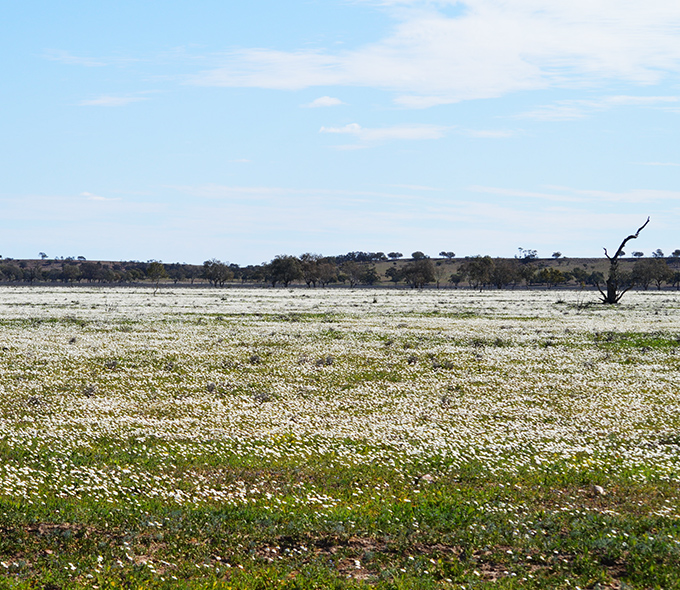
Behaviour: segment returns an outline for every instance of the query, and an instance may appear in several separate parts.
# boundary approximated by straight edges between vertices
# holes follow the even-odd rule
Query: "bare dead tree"
[[[624,288],[620,288],[619,283],[619,275],[618,266],[619,258],[624,255],[624,248],[629,241],[637,238],[642,230],[646,227],[650,220],[649,216],[645,223],[638,229],[636,233],[628,236],[624,239],[616,252],[613,256],[609,255],[605,247],[604,252],[610,262],[609,273],[606,283],[606,294],[602,289],[599,284],[595,283],[602,297],[603,304],[617,304],[625,293],[633,286],[631,284]]]

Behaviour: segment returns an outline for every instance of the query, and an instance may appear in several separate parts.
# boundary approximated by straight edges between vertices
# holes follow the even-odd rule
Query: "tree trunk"
[[[622,242],[614,256],[609,256],[606,248],[604,248],[605,254],[610,261],[609,274],[606,283],[606,295],[597,283],[596,285],[602,297],[602,303],[612,305],[617,304],[625,293],[630,289],[630,286],[621,290],[619,287],[618,262],[620,257],[625,254],[623,249],[629,240],[636,239],[641,231],[646,227],[650,220],[649,216],[645,223],[638,229],[636,233],[628,236]]]

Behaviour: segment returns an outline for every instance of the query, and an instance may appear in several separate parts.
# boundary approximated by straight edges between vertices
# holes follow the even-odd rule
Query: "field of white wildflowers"
[[[129,579],[140,587],[171,584],[194,588],[205,582],[255,587],[249,570],[264,586],[294,579],[300,588],[344,583],[390,587],[483,587],[497,583],[554,587],[578,583],[614,587],[668,587],[680,544],[680,294],[673,292],[630,292],[619,306],[600,306],[593,292],[345,289],[183,289],[99,288],[6,287],[0,289],[0,528],[9,540],[0,541],[0,578],[15,587],[50,578],[55,588],[111,585]]]

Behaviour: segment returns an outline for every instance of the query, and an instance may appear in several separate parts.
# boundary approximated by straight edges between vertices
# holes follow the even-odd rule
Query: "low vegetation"
[[[269,289],[163,289],[141,288],[10,287],[0,290],[0,588],[292,588],[679,588],[677,567],[680,557],[680,407],[680,297],[673,291],[630,292],[620,306],[589,306],[580,291],[345,290]]]

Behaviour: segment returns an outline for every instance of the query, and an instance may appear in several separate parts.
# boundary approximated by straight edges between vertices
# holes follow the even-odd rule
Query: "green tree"
[[[368,285],[373,285],[380,282],[380,277],[377,272],[375,266],[371,264],[362,265],[362,270],[360,274],[360,280],[361,284]]]
[[[308,287],[316,287],[320,280],[320,262],[322,258],[319,254],[305,253],[300,256],[300,265],[303,279]]]
[[[360,264],[354,261],[347,261],[341,265],[342,275],[344,279],[349,281],[351,287],[355,286],[361,281],[361,276],[362,268]]]
[[[465,259],[459,270],[467,279],[471,287],[480,289],[491,283],[492,274],[494,266],[494,262],[492,258],[488,256],[477,256]]]
[[[291,282],[302,278],[302,270],[300,261],[297,257],[290,255],[277,255],[267,266],[266,270],[269,282],[275,287],[277,283],[281,283],[284,287],[288,287]]]
[[[520,281],[521,277],[519,270],[519,264],[515,261],[503,259],[496,259],[493,263],[493,267],[491,270],[490,280],[493,285],[500,289],[509,285],[514,284],[513,285]]]
[[[62,272],[61,274],[63,282],[73,282],[80,281],[82,277],[82,273],[78,265],[72,264],[64,264],[62,267]]]
[[[334,260],[329,257],[325,257],[318,261],[318,279],[321,286],[327,286],[328,284],[337,282],[338,278],[338,268]]]
[[[146,276],[153,282],[155,286],[154,291],[155,296],[157,292],[159,287],[160,280],[167,277],[167,273],[164,266],[161,262],[153,261],[148,264],[146,271]]]
[[[567,281],[567,277],[561,270],[551,267],[541,269],[538,273],[538,282],[546,284],[550,288],[554,287]]]
[[[385,271],[385,275],[392,283],[398,283],[402,278],[402,274],[399,268],[395,266],[391,266]]]
[[[414,288],[422,288],[426,285],[435,281],[435,267],[431,259],[426,258],[414,258],[413,262],[407,263],[402,269],[402,276],[406,283]]]
[[[234,275],[228,264],[216,259],[212,259],[204,262],[202,275],[213,287],[222,287],[227,281],[232,279]]]
[[[672,272],[665,261],[660,258],[652,258],[648,259],[637,260],[633,267],[632,274],[632,281],[646,291],[653,282],[660,291],[662,283],[670,280],[672,276]]]

